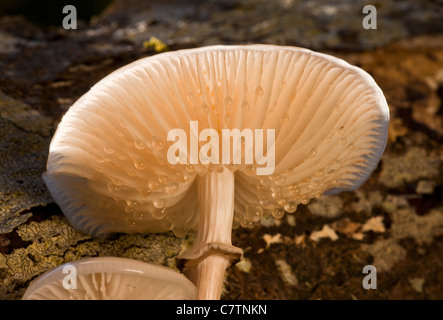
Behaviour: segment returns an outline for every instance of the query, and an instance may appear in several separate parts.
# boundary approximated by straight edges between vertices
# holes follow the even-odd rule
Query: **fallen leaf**
[[[283,243],[283,239],[281,234],[279,233],[275,235],[273,235],[267,234],[263,235],[263,238],[266,243],[266,248],[269,248],[271,244],[279,243]]]
[[[346,218],[341,220],[334,222],[331,226],[334,230],[340,233],[347,234],[345,235],[351,236],[359,230],[362,224],[351,221],[349,218]]]
[[[333,241],[335,241],[339,238],[336,232],[330,226],[326,225],[324,225],[321,231],[315,231],[311,233],[310,238],[313,241],[318,242],[320,239],[325,238],[329,238]]]
[[[419,292],[417,293],[422,293],[423,291],[423,287],[425,280],[424,278],[413,278],[408,280],[410,284],[414,291]]]
[[[236,264],[235,263],[236,268],[243,272],[248,273],[250,272],[252,265],[251,261],[247,258],[243,258],[241,261]]]
[[[379,233],[383,233],[386,231],[385,227],[383,223],[383,217],[381,216],[377,216],[371,218],[363,225],[362,230],[364,232],[372,231],[373,232]]]
[[[296,286],[298,285],[298,281],[297,277],[293,274],[291,266],[284,260],[283,259],[279,259],[275,261],[276,266],[280,273],[283,280],[287,283],[292,286]]]
[[[304,235],[296,236],[295,237],[295,245],[300,246],[300,245],[303,246],[305,245],[305,240],[306,236],[303,234]]]

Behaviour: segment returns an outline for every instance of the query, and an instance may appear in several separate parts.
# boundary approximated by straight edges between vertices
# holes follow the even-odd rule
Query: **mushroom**
[[[191,230],[198,230],[191,251],[183,255],[180,260],[186,272],[198,289],[198,299],[220,299],[224,271],[228,266],[242,257],[242,250],[231,244],[232,228],[255,226],[265,214],[281,218],[285,212],[294,213],[299,205],[325,193],[331,194],[358,188],[376,167],[386,144],[389,112],[383,93],[369,74],[335,57],[301,48],[269,45],[246,45],[242,46],[215,46],[164,53],[141,59],[119,69],[96,84],[70,108],[62,120],[52,141],[44,179],[50,191],[71,223],[80,230],[97,235],[115,232],[163,232],[172,230],[176,236],[183,237]]]
[[[197,289],[185,276],[169,268],[126,258],[108,257],[87,258],[64,264],[43,274],[31,282],[22,299],[27,300],[160,300],[195,299],[197,295]]]

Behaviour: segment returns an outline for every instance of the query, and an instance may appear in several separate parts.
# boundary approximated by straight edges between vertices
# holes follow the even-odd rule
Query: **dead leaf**
[[[363,226],[362,229],[363,232],[373,231],[372,232],[380,233],[384,233],[386,231],[385,227],[383,223],[383,216],[378,216],[370,218]]]
[[[321,231],[315,231],[311,233],[310,238],[312,241],[317,242],[321,239],[324,238],[328,238],[333,241],[335,241],[339,238],[336,232],[328,225],[324,225]]]
[[[283,243],[283,239],[281,234],[279,233],[275,235],[273,235],[267,234],[263,235],[263,238],[266,243],[266,249],[270,247],[271,244],[279,243]]]

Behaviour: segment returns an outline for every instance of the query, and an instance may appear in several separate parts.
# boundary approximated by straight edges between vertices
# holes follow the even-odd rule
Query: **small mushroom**
[[[96,258],[87,258],[64,264],[43,274],[31,282],[22,299],[27,300],[178,300],[189,300],[196,299],[198,289],[184,276],[169,268],[126,258],[106,257],[98,257]]]
[[[305,204],[324,193],[335,193],[358,188],[376,167],[386,144],[389,112],[382,92],[370,75],[338,58],[300,48],[268,45],[247,45],[243,46],[215,46],[164,53],[139,60],[116,71],[99,82],[71,107],[61,122],[51,144],[45,180],[50,191],[71,223],[80,230],[97,235],[115,232],[162,232],[172,230],[176,236],[185,236],[189,230],[198,229],[192,250],[181,257],[185,270],[198,289],[199,299],[219,299],[225,268],[242,257],[242,250],[231,245],[232,228],[254,226],[265,214],[280,218],[287,212],[295,212],[299,204]],[[234,136],[223,139],[224,130],[236,130],[240,134],[226,149],[222,145]]]

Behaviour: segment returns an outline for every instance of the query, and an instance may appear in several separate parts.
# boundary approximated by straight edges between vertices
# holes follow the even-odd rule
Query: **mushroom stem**
[[[184,261],[185,271],[192,282],[197,286],[198,292],[198,299],[205,300],[213,300],[220,299],[223,283],[225,269],[235,261],[240,260],[242,255],[242,249],[232,246],[231,241],[232,226],[234,210],[234,173],[225,169],[222,173],[214,172],[205,175],[198,178],[197,184],[198,190],[198,202],[200,217],[198,232],[191,251],[181,256],[180,260]]]
[[[188,277],[196,286],[198,291],[197,296],[197,300],[219,300],[221,296],[223,284],[224,274],[227,267],[231,264],[231,260],[222,254],[214,254],[204,259],[187,273]]]

